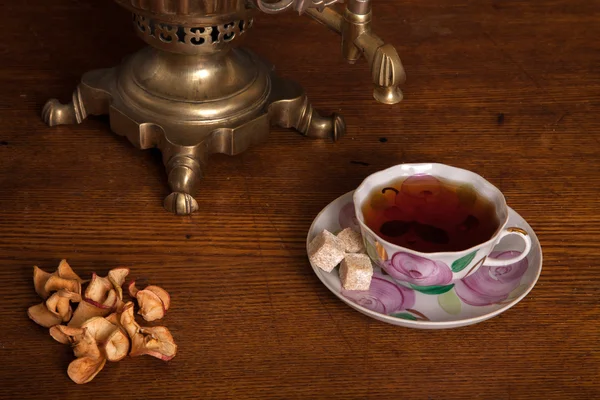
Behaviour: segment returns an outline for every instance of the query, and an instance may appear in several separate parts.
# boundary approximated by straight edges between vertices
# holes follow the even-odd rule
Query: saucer
[[[535,233],[526,221],[510,207],[508,226],[522,228],[531,236],[532,248],[527,258],[518,263],[503,267],[488,267],[484,265],[464,279],[455,281],[450,285],[426,291],[419,291],[396,282],[376,265],[370,291],[346,291],[341,286],[337,266],[330,274],[313,265],[314,272],[324,285],[347,305],[372,318],[395,325],[420,329],[446,329],[472,325],[494,317],[506,311],[523,299],[534,287],[540,275],[542,267],[542,252],[540,244]],[[360,231],[356,218],[352,196],[354,192],[349,192],[333,201],[322,210],[312,223],[307,238],[307,246],[314,237],[325,229],[335,234],[348,226]],[[523,251],[523,243],[519,238],[510,236],[503,239],[494,249],[495,256],[508,252],[513,253]]]

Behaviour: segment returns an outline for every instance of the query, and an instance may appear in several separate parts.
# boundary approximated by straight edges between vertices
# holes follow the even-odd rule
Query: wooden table
[[[184,219],[162,210],[162,198],[169,192],[158,152],[136,150],[124,139],[111,133],[105,118],[87,120],[82,125],[47,128],[38,117],[48,97],[68,98],[83,71],[114,65],[141,45],[132,32],[128,14],[109,1],[29,0],[0,5],[2,33],[0,80],[0,305],[0,399],[50,398],[175,399],[233,398],[374,399],[531,399],[600,399],[600,267],[598,198],[600,194],[600,9],[598,2],[581,0],[516,1],[376,0],[374,8],[376,33],[398,47],[408,75],[404,103],[391,107],[373,102],[367,64],[346,65],[339,54],[339,38],[311,20],[291,13],[281,16],[259,16],[247,44],[276,65],[280,74],[303,83],[315,106],[326,111],[344,113],[349,134],[337,144],[309,140],[287,130],[274,129],[270,141],[236,157],[213,156],[198,196],[200,211]],[[305,251],[305,237],[312,220],[327,203],[357,186],[367,175],[400,162],[435,161],[469,169],[485,176],[505,193],[508,201],[535,228],[544,249],[544,268],[539,282],[526,299],[501,316],[468,328],[438,331],[411,330],[378,322],[350,309],[325,288],[312,272]],[[129,358],[106,366],[93,382],[78,387],[65,374],[73,352],[27,318],[26,308],[40,301],[32,287],[32,265],[52,271],[63,257],[84,277],[122,265],[131,266],[133,277],[145,277],[171,291],[174,304],[164,320],[179,344],[179,355],[167,364],[151,357]]]

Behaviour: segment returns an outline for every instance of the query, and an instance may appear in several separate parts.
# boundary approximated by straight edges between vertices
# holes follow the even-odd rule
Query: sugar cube
[[[309,258],[312,264],[325,271],[330,272],[343,260],[345,255],[343,242],[330,232],[325,230],[315,237],[309,244]]]
[[[336,236],[344,243],[344,248],[347,253],[365,253],[365,247],[362,239],[362,235],[358,232],[350,228],[346,228]]]
[[[371,281],[373,274],[373,268],[369,256],[364,254],[347,254],[342,262],[340,266],[339,273],[341,283],[344,289],[349,290],[362,290],[364,291],[369,290]]]

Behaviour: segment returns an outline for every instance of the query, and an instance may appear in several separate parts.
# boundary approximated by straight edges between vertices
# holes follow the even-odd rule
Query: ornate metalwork
[[[190,27],[179,25],[171,25],[167,23],[156,21],[145,16],[133,13],[133,22],[138,34],[148,43],[163,47],[168,44],[175,46],[177,51],[182,45],[193,46],[213,46],[230,42],[241,35],[248,29],[252,27],[253,19],[249,17],[247,20],[237,20],[219,25],[207,26]],[[180,48],[184,52],[195,51],[191,49]]]

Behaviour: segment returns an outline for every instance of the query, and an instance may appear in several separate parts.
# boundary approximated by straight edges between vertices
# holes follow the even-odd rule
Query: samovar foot
[[[104,69],[87,72],[82,78],[82,80],[73,93],[71,101],[67,104],[62,104],[58,99],[51,99],[47,101],[42,110],[42,117],[44,122],[50,126],[73,124],[78,124],[82,122],[90,115],[98,115],[107,114],[112,96],[110,94],[106,85],[110,78],[111,70]]]
[[[301,86],[292,81],[281,79],[272,73],[273,83],[273,95],[276,99],[269,105],[269,116],[272,124],[285,128],[293,128],[309,138],[338,140],[346,133],[346,124],[344,119],[341,115],[334,113],[329,117],[322,117],[313,107]]]
[[[197,159],[184,155],[177,155],[170,158],[166,164],[169,186],[172,191],[164,200],[164,206],[166,210],[177,215],[188,215],[198,210],[198,204],[193,196],[196,192],[199,181],[202,176],[202,172],[200,164]]]
[[[198,210],[198,204],[196,200],[188,193],[177,192],[173,192],[165,198],[163,205],[165,209],[170,212],[177,215],[189,215]]]
[[[42,111],[42,118],[45,123],[50,126],[81,123],[85,118],[76,107],[75,104],[77,104],[76,98],[78,98],[78,90],[76,90],[73,95],[73,100],[67,104],[63,104],[57,99],[50,99],[45,104]]]

